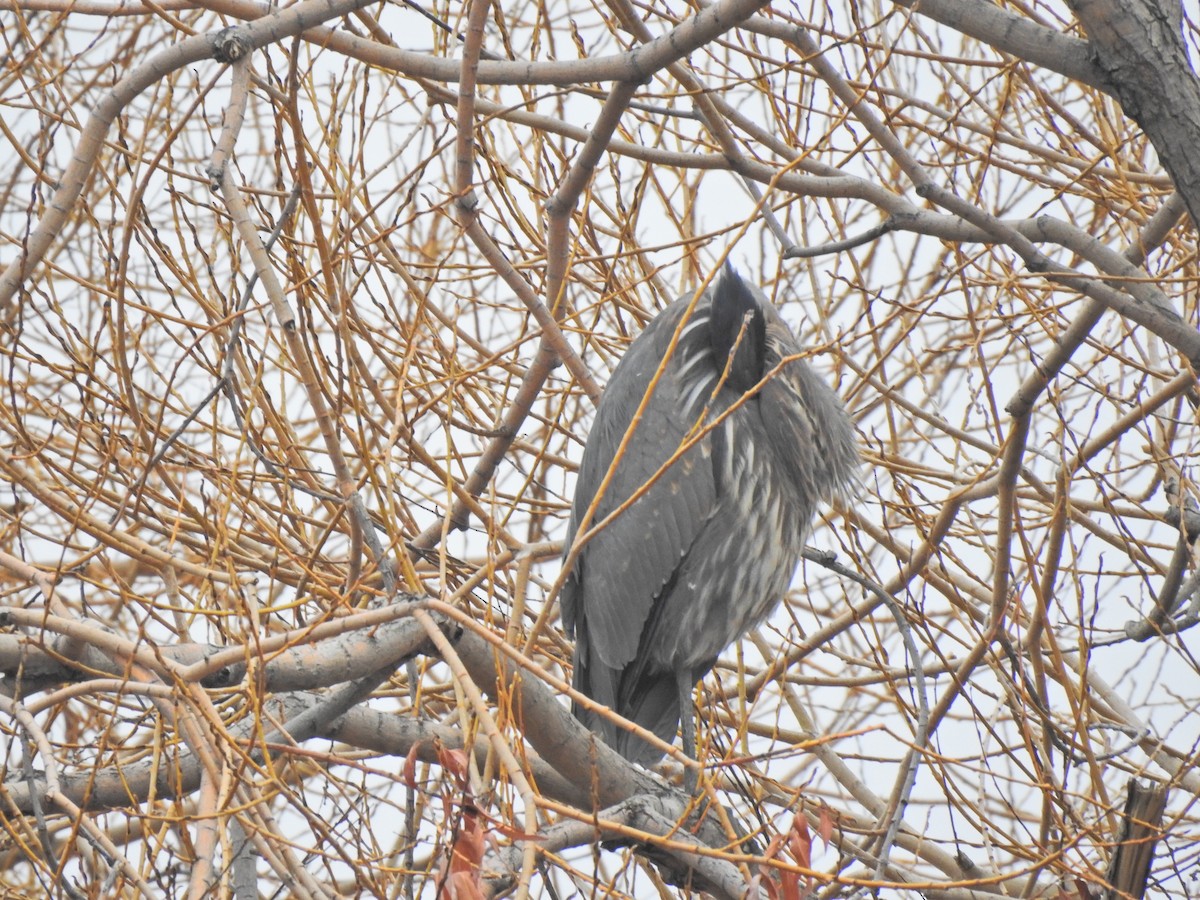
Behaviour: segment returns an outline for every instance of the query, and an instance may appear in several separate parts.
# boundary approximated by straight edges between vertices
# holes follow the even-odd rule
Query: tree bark
[[[1179,191],[1195,224],[1200,222],[1200,158],[1195,151],[1200,144],[1200,83],[1189,65],[1181,33],[1181,11],[1177,3],[1173,7],[1165,0],[1071,0],[1070,6],[1085,29],[1097,67],[1104,73],[1106,90],[1119,100],[1125,113],[1139,125],[1150,140]]]

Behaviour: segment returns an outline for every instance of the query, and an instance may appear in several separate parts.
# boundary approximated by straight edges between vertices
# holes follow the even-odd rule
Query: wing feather
[[[644,628],[660,592],[670,581],[717,503],[709,442],[701,441],[663,472],[638,499],[592,539],[580,552],[576,568],[565,584],[562,598],[564,623],[578,632],[586,620],[587,662],[593,681],[603,677],[597,670],[598,663],[617,672],[635,658]],[[598,410],[581,467],[568,539],[574,540],[577,523],[597,494],[649,379],[661,359],[688,304],[683,299],[659,316],[631,346],[614,372]],[[681,365],[673,359],[656,389],[615,474],[598,505],[593,521],[598,523],[645,485],[682,443],[692,427],[694,411],[684,404],[678,374]],[[705,329],[697,328],[677,347],[675,360],[689,347],[688,341],[705,342]]]

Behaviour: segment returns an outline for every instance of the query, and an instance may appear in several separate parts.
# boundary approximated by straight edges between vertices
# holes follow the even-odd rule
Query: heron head
[[[726,384],[731,388],[743,393],[753,388],[763,377],[766,354],[766,321],[761,304],[752,287],[744,281],[728,263],[721,273],[713,290],[710,335],[712,350],[718,366],[724,366],[725,361],[730,360]]]

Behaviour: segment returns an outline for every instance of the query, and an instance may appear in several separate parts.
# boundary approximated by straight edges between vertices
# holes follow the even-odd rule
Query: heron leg
[[[676,672],[676,680],[680,713],[683,751],[693,760],[699,759],[696,737],[693,698],[695,683],[692,679],[690,670],[681,670]],[[684,771],[684,789],[689,794],[695,794],[697,788],[698,778],[696,770],[687,766]]]

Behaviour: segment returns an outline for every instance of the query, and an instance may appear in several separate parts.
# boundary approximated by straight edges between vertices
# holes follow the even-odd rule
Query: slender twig
[[[856,583],[880,600],[892,615],[905,646],[913,682],[911,688],[916,700],[916,721],[911,745],[900,768],[900,773],[892,797],[888,800],[887,827],[877,847],[871,847],[878,857],[874,874],[875,879],[883,879],[887,870],[889,855],[898,835],[928,739],[930,714],[924,668],[920,654],[904,611],[898,600],[877,584],[851,569],[837,562],[833,555],[805,548],[804,558]]]

